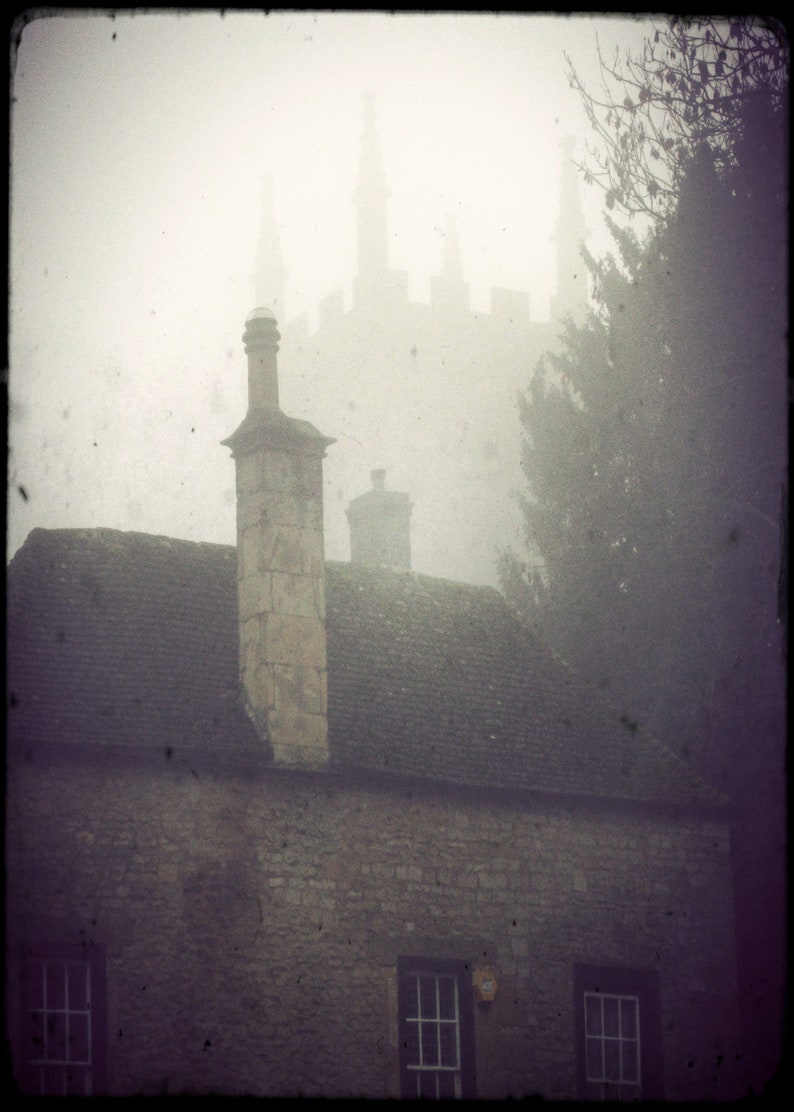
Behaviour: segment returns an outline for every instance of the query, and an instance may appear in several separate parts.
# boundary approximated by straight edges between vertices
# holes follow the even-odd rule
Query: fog
[[[232,545],[235,541],[235,468],[225,440],[242,423],[248,401],[243,321],[255,305],[273,305],[282,333],[279,392],[283,410],[333,438],[324,467],[326,557],[349,558],[346,508],[382,467],[388,489],[407,493],[412,503],[412,566],[418,572],[475,583],[495,584],[497,549],[521,546],[518,390],[526,388],[541,342],[556,342],[560,297],[554,235],[559,231],[566,148],[582,159],[590,134],[581,100],[567,85],[565,53],[589,90],[599,84],[598,54],[639,50],[650,23],[629,17],[548,15],[163,12],[40,16],[19,25],[12,61],[9,348],[8,558],[34,529],[101,527]],[[584,678],[620,702],[621,722],[659,737],[738,799],[733,830],[743,1001],[757,1049],[775,1055],[782,864],[782,610],[777,610],[777,535],[755,533],[732,508],[728,543],[709,549],[703,580],[717,584],[702,610],[687,609],[684,577],[677,609],[667,603],[663,561],[647,561],[659,582],[642,581],[624,643],[611,635],[603,612],[592,623],[612,641],[602,658],[576,620],[564,629],[579,646]],[[374,106],[369,185],[388,190],[387,278],[399,293],[388,312],[362,310],[355,202],[366,135],[366,98]],[[598,258],[611,248],[599,189],[577,181],[588,248]],[[523,347],[513,322],[514,291],[527,296],[533,332]],[[461,297],[462,313],[437,314],[439,276]],[[750,467],[743,469],[753,499],[766,495]],[[708,423],[693,407],[696,449]],[[283,263],[283,285],[264,272]],[[607,672],[617,658],[626,684]]]
[[[235,534],[234,465],[221,444],[246,411],[243,319],[256,302],[263,179],[270,179],[278,243],[287,275],[279,319],[282,330],[303,313],[313,329],[321,300],[338,290],[348,306],[356,270],[355,193],[365,93],[371,92],[389,200],[389,266],[406,273],[411,301],[428,302],[431,278],[441,271],[448,214],[455,215],[461,264],[474,313],[488,313],[492,286],[527,291],[534,321],[547,321],[556,281],[552,235],[557,220],[563,139],[569,135],[582,155],[587,127],[580,101],[567,85],[563,51],[592,86],[598,82],[597,39],[605,53],[641,44],[644,27],[635,20],[603,17],[316,13],[208,13],[45,16],[20,28],[12,71],[10,266],[10,424],[8,556],[34,527],[113,527],[233,544]],[[280,363],[285,410],[337,438],[326,464],[327,556],[347,559],[345,506],[368,486],[371,468],[386,466],[389,484],[408,491],[414,504],[414,566],[421,571],[487,582],[492,547],[454,562],[455,534],[464,520],[475,535],[493,527],[475,519],[485,500],[506,523],[515,475],[491,495],[482,475],[478,504],[449,489],[443,467],[430,482],[432,445],[445,443],[429,401],[422,412],[425,455],[417,456],[416,426],[401,412],[386,360],[367,379],[344,380],[343,370],[302,380],[285,342]],[[520,429],[511,407],[524,370],[506,367],[504,380],[459,387],[437,407],[450,421],[469,422],[467,405],[498,426],[500,443],[517,459]],[[580,189],[591,246],[597,252],[608,246],[598,191]]]

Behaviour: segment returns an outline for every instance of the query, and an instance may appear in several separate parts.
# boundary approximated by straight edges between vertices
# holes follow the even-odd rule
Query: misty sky
[[[574,135],[580,152],[589,133],[579,99],[567,86],[564,50],[592,89],[598,82],[596,34],[604,52],[639,47],[646,27],[631,19],[602,17],[319,13],[207,13],[61,16],[37,19],[22,29],[12,79],[11,152],[9,557],[33,527],[115,527],[233,544],[235,535],[234,464],[220,442],[238,425],[245,411],[246,369],[241,337],[245,316],[252,307],[262,176],[272,176],[282,255],[287,266],[286,315],[315,314],[318,300],[340,287],[349,293],[355,269],[354,193],[365,91],[374,91],[379,136],[390,193],[390,265],[408,273],[412,298],[427,301],[430,275],[439,273],[446,213],[457,213],[462,257],[474,308],[486,309],[491,285],[527,289],[536,319],[546,319],[554,283],[551,235],[556,220],[562,137]],[[595,251],[607,249],[599,191],[581,189]],[[347,551],[328,550],[328,558],[347,559]]]

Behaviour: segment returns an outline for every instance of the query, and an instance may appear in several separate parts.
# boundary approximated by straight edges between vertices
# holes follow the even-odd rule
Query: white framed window
[[[641,1097],[641,1056],[640,1005],[639,996],[591,992],[585,992],[583,997],[585,1037],[586,1080],[588,1085],[600,1085],[604,1098],[636,1100]]]
[[[473,1015],[469,967],[465,963],[424,959],[400,959],[398,971],[398,997],[400,1036],[401,1093],[404,1098],[441,1099],[461,1099],[473,1096],[474,1082],[474,1058]]]
[[[656,971],[584,965],[575,965],[574,970],[574,1011],[576,1030],[579,1098],[585,1100],[639,1101],[663,1099],[662,1035],[659,979]]]
[[[22,959],[20,991],[21,1023],[21,1053],[20,1086],[26,1094],[47,1096],[95,1095],[104,1089],[106,1043],[103,963],[99,955],[72,948],[48,948],[40,951],[26,953]]]

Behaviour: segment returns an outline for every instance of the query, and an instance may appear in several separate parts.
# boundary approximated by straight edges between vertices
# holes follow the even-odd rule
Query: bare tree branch
[[[655,25],[639,56],[616,53],[609,61],[598,46],[601,88],[593,93],[584,86],[570,58],[566,55],[569,83],[581,96],[596,142],[586,144],[587,158],[580,166],[586,180],[604,189],[606,206],[632,216],[640,213],[654,220],[667,215],[674,206],[686,158],[704,143],[712,150],[718,170],[730,168],[740,133],[743,107],[750,95],[764,91],[777,109],[787,107],[791,47],[782,23],[750,16],[730,19],[683,19],[671,16],[664,24]]]

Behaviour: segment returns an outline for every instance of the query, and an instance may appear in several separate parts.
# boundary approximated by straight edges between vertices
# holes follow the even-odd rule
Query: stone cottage
[[[238,536],[236,548],[105,530],[33,531],[8,568],[7,1024],[15,1081],[24,1092],[304,1096],[703,1100],[733,1095],[739,1053],[733,918],[725,802],[662,746],[592,693],[516,619],[496,590],[427,577],[378,562],[378,537],[356,537],[355,548],[374,562],[326,563],[322,530],[322,459],[331,440],[278,408],[277,325],[269,310],[255,310],[246,321],[250,410],[228,442],[237,470]],[[375,489],[350,514],[351,529],[383,531],[384,505],[407,529],[411,505],[374,474]]]

